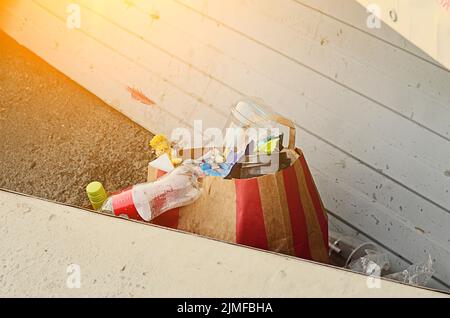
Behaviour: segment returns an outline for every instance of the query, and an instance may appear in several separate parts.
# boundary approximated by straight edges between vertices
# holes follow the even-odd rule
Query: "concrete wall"
[[[232,245],[160,228],[151,225],[135,223],[15,194],[0,191],[0,297],[202,297],[421,297],[445,297],[443,294],[386,281],[381,282],[380,288],[368,288],[365,276],[295,259]],[[77,276],[80,283],[79,288],[68,288],[77,286]]]

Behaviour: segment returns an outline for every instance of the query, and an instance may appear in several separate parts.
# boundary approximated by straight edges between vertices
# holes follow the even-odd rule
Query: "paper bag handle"
[[[276,115],[270,118],[281,125],[288,127],[290,131],[289,134],[289,143],[288,148],[292,150],[296,149],[295,148],[296,136],[296,129],[294,123],[290,120],[281,116]]]

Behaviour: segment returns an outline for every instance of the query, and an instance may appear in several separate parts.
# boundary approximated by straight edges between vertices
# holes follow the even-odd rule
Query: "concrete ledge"
[[[382,280],[380,289],[368,289],[365,276],[296,259],[232,245],[160,228],[104,216],[89,212],[0,190],[0,296],[6,297],[130,297],[287,297],[433,297],[446,295],[435,292]],[[74,277],[74,272],[66,273],[70,264],[80,265],[81,288],[68,288],[67,280]]]

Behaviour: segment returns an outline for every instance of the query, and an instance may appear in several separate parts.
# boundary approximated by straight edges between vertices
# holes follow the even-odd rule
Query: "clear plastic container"
[[[243,159],[245,154],[245,162],[252,164],[262,164],[258,160],[259,156],[255,156],[259,151],[271,148],[265,153],[268,155],[280,152],[283,147],[283,141],[289,140],[290,136],[285,132],[290,130],[283,123],[284,120],[282,116],[273,111],[270,107],[255,99],[246,99],[238,102],[231,108],[229,117],[224,132],[225,139],[224,146],[224,155],[227,162],[236,162]],[[279,163],[278,156],[274,155],[272,159],[276,159],[270,163],[271,170],[276,171],[279,169]],[[289,138],[283,138],[285,135]],[[275,143],[277,147],[273,147]]]
[[[329,243],[330,251],[330,259],[333,264],[340,267],[348,267],[350,263],[366,255],[366,251],[378,251],[379,249],[378,245],[372,242],[363,241],[359,238],[355,236],[349,236],[334,232],[330,231],[329,237],[330,245]]]
[[[231,108],[230,115],[227,122],[224,133],[225,139],[225,148],[241,150],[253,140],[257,142],[271,136],[277,136],[283,133],[284,126],[277,121],[277,118],[281,118],[281,116],[275,112],[268,106],[251,99],[246,99],[238,102],[235,106]]]
[[[231,108],[230,114],[226,128],[231,127],[237,127],[248,128],[252,127],[261,128],[279,128],[280,124],[276,121],[276,117],[280,117],[280,115],[273,111],[270,107],[266,105],[261,102],[251,99],[246,99],[237,102],[235,106]]]

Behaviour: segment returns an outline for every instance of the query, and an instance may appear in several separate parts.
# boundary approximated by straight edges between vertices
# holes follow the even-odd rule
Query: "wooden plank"
[[[165,101],[166,109],[172,115],[183,120],[189,126],[193,125],[194,120],[202,118],[204,127],[221,127],[226,119],[224,109],[204,102],[204,96],[209,93],[220,94],[221,87],[207,76],[202,77],[198,76],[198,71],[187,65],[178,61],[171,55],[143,45],[141,37],[130,38],[128,34],[111,24],[104,25],[103,21],[88,11],[83,11],[83,31],[92,41],[96,41],[117,53],[136,65],[134,74],[150,74],[157,78],[162,83],[163,87],[152,87],[151,91],[159,93],[159,99]],[[64,21],[66,8],[70,2],[64,1],[50,1],[46,4],[51,8],[49,12]],[[139,81],[137,87],[143,87],[148,86],[146,78],[144,82],[137,76],[128,71],[126,76],[132,75],[129,80]],[[188,101],[181,102],[179,96],[181,92],[190,97]],[[110,68],[110,62],[105,58],[101,66],[105,69]],[[125,75],[119,70],[114,70],[115,74]],[[192,87],[196,88],[188,91],[184,87]],[[175,89],[175,92],[171,91],[164,86]],[[114,33],[114,38],[108,35]],[[173,129],[178,126],[168,126]]]
[[[376,202],[372,202],[358,196],[356,192],[348,188],[343,184],[337,184],[331,180],[330,176],[314,171],[315,180],[321,184],[323,190],[322,194],[323,200],[327,203],[326,208],[332,211],[339,211],[339,216],[346,220],[357,228],[362,228],[366,234],[373,237],[386,246],[400,246],[407,242],[408,248],[403,249],[401,255],[407,259],[422,260],[427,259],[429,253],[432,256],[435,262],[434,266],[439,274],[435,275],[445,281],[449,281],[450,271],[446,260],[450,259],[450,251],[443,246],[431,239],[424,239],[419,235],[415,225],[408,220],[395,217],[386,210],[380,207]]]
[[[335,183],[337,187],[341,184],[352,187],[352,192],[364,197],[361,201],[376,202],[378,206],[382,206],[385,212],[403,220],[407,220],[416,227],[419,237],[425,236],[434,241],[440,242],[443,245],[448,247],[450,240],[450,235],[447,230],[450,225],[450,218],[448,213],[438,208],[426,200],[422,200],[415,194],[382,175],[366,167],[356,160],[347,156],[336,152],[331,146],[324,143],[318,143],[300,135],[302,148],[309,150],[307,154],[307,159],[311,166],[319,172],[327,175],[330,181]],[[360,212],[356,206],[352,206],[348,211],[356,214]],[[380,229],[379,236],[384,236],[383,233],[386,229]],[[325,188],[321,188],[321,193],[329,192]],[[326,202],[334,206],[334,199]],[[331,194],[336,195],[335,191],[331,190]],[[335,210],[338,214],[342,209]],[[318,180],[318,185],[323,185]]]
[[[381,19],[388,25],[442,64],[450,69],[450,44],[448,40],[450,33],[450,6],[448,1],[440,0],[433,1],[411,0],[380,0],[377,3],[381,11]],[[365,7],[373,2],[369,0],[358,0],[356,1]]]
[[[395,47],[404,50],[441,68],[447,69],[432,58],[427,54],[383,22],[381,21],[381,28],[370,28],[366,25],[369,18],[372,23],[372,13],[368,12],[367,7],[363,6],[356,1],[340,0],[335,0],[331,1],[327,0],[292,0],[299,4],[313,9],[331,18],[346,24],[350,26],[390,44]]]
[[[450,127],[447,121],[435,120],[431,113],[449,116],[450,108],[447,104],[450,100],[450,74],[403,51],[395,48],[379,40],[290,0],[269,0],[261,1],[255,0],[242,2],[235,0],[224,2],[211,0],[205,8],[202,1],[176,0],[200,13],[219,22],[224,26],[243,33],[246,37],[259,42],[324,76],[342,86],[372,99],[381,105],[435,132],[449,140],[450,136]],[[287,78],[285,84],[293,83],[291,74],[279,69],[278,73],[283,73]]]

